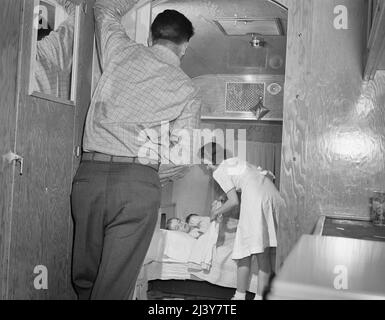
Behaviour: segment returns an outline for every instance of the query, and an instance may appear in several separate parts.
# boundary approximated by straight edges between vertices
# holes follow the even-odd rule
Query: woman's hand
[[[211,211],[211,222],[214,221],[220,222],[224,219],[223,218],[222,214],[217,211],[219,210],[215,210]]]
[[[227,199],[224,203],[220,203],[222,202],[216,200],[212,203],[211,212],[210,217],[211,215],[211,221],[215,220],[219,222],[223,221],[223,214],[225,214],[229,212],[239,205],[239,200],[235,188],[232,188],[227,194]]]
[[[210,218],[211,216],[210,220],[211,222],[216,220],[218,216],[215,212],[215,210],[213,211],[211,211]]]

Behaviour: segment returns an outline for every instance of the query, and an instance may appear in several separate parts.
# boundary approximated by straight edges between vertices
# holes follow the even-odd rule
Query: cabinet
[[[286,260],[282,268],[273,282],[268,299],[275,300],[287,299],[296,300],[372,300],[385,298],[385,279],[384,275],[385,265],[385,243],[380,241],[370,241],[338,237],[303,235]]]
[[[385,227],[373,225],[373,223],[369,221],[363,220],[359,220],[356,218],[352,218],[333,216],[321,216],[318,221],[313,232],[313,235],[327,236],[348,238],[364,240],[375,241],[380,241],[385,242]]]

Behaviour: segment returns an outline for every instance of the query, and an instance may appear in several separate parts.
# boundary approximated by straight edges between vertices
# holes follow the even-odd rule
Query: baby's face
[[[227,201],[227,195],[225,194],[221,194],[223,195],[219,196],[218,200],[223,204]]]
[[[171,222],[170,226],[170,230],[177,231],[179,231],[188,233],[190,230],[190,226],[186,223],[182,221],[179,219],[173,219]]]
[[[200,218],[197,216],[191,216],[189,220],[189,221],[188,225],[193,228],[194,227],[199,227],[200,222]]]

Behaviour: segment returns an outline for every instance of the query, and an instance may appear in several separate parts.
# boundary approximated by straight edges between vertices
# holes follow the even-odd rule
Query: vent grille
[[[226,85],[226,95],[225,112],[252,112],[256,105],[261,102],[264,104],[265,98],[265,83],[249,83],[231,82],[227,82]]]

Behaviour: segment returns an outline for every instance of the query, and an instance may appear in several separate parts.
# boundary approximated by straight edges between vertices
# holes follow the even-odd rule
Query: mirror
[[[34,11],[31,58],[30,94],[38,97],[61,102],[74,104],[75,99],[76,79],[76,62],[79,7],[69,0],[35,0]]]

